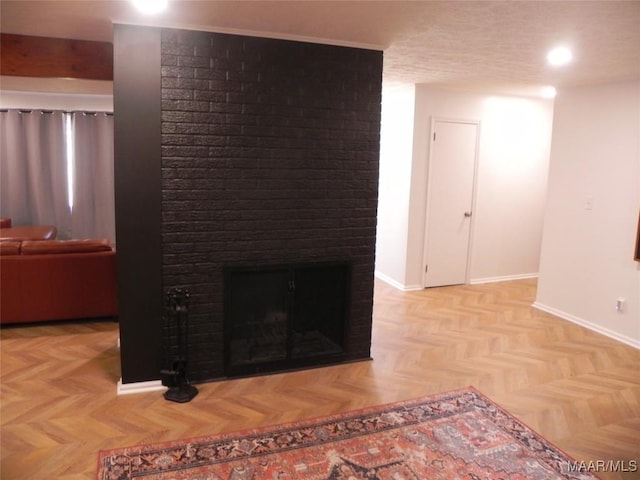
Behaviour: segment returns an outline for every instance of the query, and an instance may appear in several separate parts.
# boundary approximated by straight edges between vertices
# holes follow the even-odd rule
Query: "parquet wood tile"
[[[167,403],[159,392],[117,397],[115,393],[119,374],[118,324],[108,321],[4,327],[0,332],[0,479],[94,479],[98,450],[232,431],[326,415],[473,385],[578,460],[638,461],[640,465],[640,351],[532,308],[536,285],[535,279],[490,284],[436,288],[415,292],[400,292],[383,283],[376,282],[372,353],[373,361],[198,385],[200,393],[190,404]],[[640,478],[639,472],[604,472],[597,475],[606,480]]]

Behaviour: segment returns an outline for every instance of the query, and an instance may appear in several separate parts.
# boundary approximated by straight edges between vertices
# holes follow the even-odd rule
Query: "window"
[[[106,238],[115,243],[115,228],[113,162],[113,115],[104,113],[71,112],[9,109],[0,112],[0,216],[12,218],[14,225],[44,224],[57,226],[58,238]]]

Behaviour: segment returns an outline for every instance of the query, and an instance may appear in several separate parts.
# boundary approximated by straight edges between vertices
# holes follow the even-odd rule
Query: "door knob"
[[[472,212],[470,211],[468,211],[464,213],[465,218],[466,217],[470,217],[472,216]]]

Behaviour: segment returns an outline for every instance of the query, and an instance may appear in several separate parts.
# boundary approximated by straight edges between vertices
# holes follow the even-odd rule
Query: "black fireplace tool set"
[[[188,325],[189,303],[189,292],[185,289],[175,288],[168,291],[165,296],[165,314],[168,322],[167,329],[167,347],[168,356],[171,356],[171,352],[176,352],[170,360],[171,368],[161,370],[162,385],[169,387],[164,394],[165,399],[180,403],[190,402],[198,393],[197,388],[190,384],[187,373],[188,359]]]

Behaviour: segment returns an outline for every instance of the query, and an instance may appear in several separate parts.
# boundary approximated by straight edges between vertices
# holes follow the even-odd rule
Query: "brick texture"
[[[223,267],[236,265],[266,265],[333,260],[348,260],[352,269],[347,354],[348,360],[368,358],[370,351],[378,177],[382,57],[378,51],[213,33],[166,29],[162,31],[162,221],[163,283],[165,290],[178,286],[190,290],[190,379],[202,381],[223,377]]]

